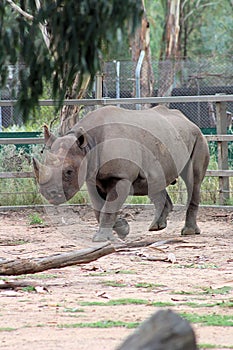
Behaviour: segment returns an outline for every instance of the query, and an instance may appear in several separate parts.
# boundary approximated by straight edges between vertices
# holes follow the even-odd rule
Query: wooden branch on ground
[[[8,260],[0,258],[0,275],[5,276],[14,275],[18,275],[34,273],[40,272],[51,269],[56,268],[62,268],[68,266],[81,264],[85,264],[96,260],[104,256],[117,252],[128,251],[132,248],[136,248],[145,247],[150,245],[156,247],[160,245],[167,244],[180,243],[185,241],[178,239],[168,240],[155,242],[151,241],[138,241],[126,243],[120,243],[114,244],[109,242],[103,244],[88,248],[80,250],[76,250],[59,254],[54,254],[49,256],[32,258],[18,258],[14,260]],[[165,259],[158,259],[162,261]]]
[[[189,323],[174,312],[170,310],[160,310],[145,321],[135,330],[133,334],[129,336],[117,350],[145,350],[143,349],[152,350],[197,350],[195,335],[193,330]]]
[[[115,252],[114,246],[110,243],[105,243],[94,247],[75,251],[67,252],[60,254],[51,255],[47,257],[27,258],[22,259],[18,258],[15,260],[10,260],[0,259],[0,275],[17,275],[35,273],[40,272],[54,268],[60,268],[73,265],[80,264],[84,264],[96,260],[101,257]]]

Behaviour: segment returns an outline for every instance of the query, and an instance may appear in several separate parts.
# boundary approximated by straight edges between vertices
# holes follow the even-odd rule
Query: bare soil
[[[181,237],[180,233],[184,218],[184,209],[176,209],[170,216],[167,229],[154,233],[146,231],[153,217],[153,208],[143,209],[136,207],[123,209],[123,215],[129,220],[131,231],[127,239],[131,241],[140,239],[144,240],[153,238],[154,242],[170,240],[153,249],[149,247],[111,254],[89,264],[50,270],[33,275],[7,277],[7,280],[25,280],[37,285],[36,290],[21,288],[12,290],[0,289],[0,349],[14,350],[65,349],[69,350],[104,349],[112,350],[117,348],[127,336],[135,330],[125,327],[133,322],[140,323],[162,307],[172,309],[176,312],[201,315],[224,315],[233,316],[232,308],[233,296],[233,210],[224,210],[201,207],[199,213],[199,225],[202,231],[201,235]],[[93,246],[92,237],[98,227],[90,207],[74,206],[42,209],[31,209],[16,211],[0,211],[0,258],[11,259],[42,256]],[[203,344],[211,344],[214,349],[233,349],[233,326],[209,326],[194,322],[193,326],[200,348],[204,348]],[[110,328],[103,328],[103,324],[110,320],[124,322],[124,326],[114,326]],[[40,216],[46,224],[29,224],[36,214]],[[85,303],[94,301],[104,303],[94,305]],[[119,305],[110,304],[120,299]],[[99,329],[96,324],[102,321]]]

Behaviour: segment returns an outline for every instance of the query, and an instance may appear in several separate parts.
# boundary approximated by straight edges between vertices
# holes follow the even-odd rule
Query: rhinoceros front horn
[[[36,178],[39,184],[42,185],[46,183],[51,179],[52,175],[51,169],[48,167],[42,164],[35,158],[33,158],[33,165]]]

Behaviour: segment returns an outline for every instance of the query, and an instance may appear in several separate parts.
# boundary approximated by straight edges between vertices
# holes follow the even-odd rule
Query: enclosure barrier
[[[219,94],[215,95],[189,96],[163,97],[130,98],[119,98],[115,99],[109,98],[69,100],[64,100],[63,105],[80,105],[91,106],[96,105],[100,106],[128,104],[165,104],[175,102],[173,103],[202,102],[216,102],[216,123],[217,135],[205,135],[208,142],[212,141],[216,141],[218,145],[218,170],[207,170],[206,176],[217,177],[219,178],[219,204],[226,204],[229,198],[230,189],[229,182],[229,178],[233,176],[233,170],[228,170],[228,142],[233,142],[233,135],[227,135],[227,125],[226,102],[233,101],[233,95],[226,95]],[[20,139],[16,138],[0,138],[0,144],[43,144],[43,138],[24,138]],[[0,172],[0,178],[34,178],[34,172]],[[54,106],[58,105],[58,101],[50,100],[39,100],[39,106]],[[18,102],[15,100],[0,100],[0,108],[3,106],[13,106]]]

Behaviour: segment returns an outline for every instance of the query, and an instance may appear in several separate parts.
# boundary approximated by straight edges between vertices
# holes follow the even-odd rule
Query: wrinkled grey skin
[[[124,238],[129,232],[129,226],[126,220],[118,217],[118,213],[129,194],[136,195],[148,195],[155,207],[155,214],[149,230],[156,231],[165,228],[167,224],[167,217],[172,208],[172,202],[166,190],[167,186],[175,182],[178,176],[182,176],[187,188],[188,196],[186,217],[182,235],[200,234],[196,221],[200,195],[200,187],[209,162],[209,153],[207,143],[199,128],[192,123],[179,111],[160,106],[147,110],[138,111],[121,109],[112,106],[97,109],[90,113],[82,120],[65,136],[56,138],[44,127],[46,149],[43,164],[34,158],[34,169],[41,193],[52,204],[60,204],[71,198],[81,187],[86,182],[96,218],[99,223],[99,231],[93,236],[94,241],[114,240],[113,230],[117,233],[120,238]]]

